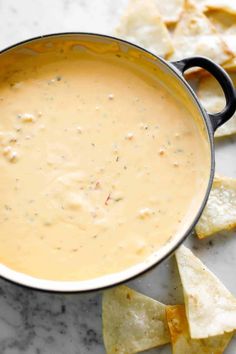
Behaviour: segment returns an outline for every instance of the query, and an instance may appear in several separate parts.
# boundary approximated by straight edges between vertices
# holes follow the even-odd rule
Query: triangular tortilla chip
[[[166,306],[125,286],[121,286],[105,291],[103,294],[102,315],[103,319],[103,334],[104,342],[107,354],[128,354],[143,351],[169,342],[170,341],[168,328],[166,320],[165,310]]]
[[[224,11],[211,11],[206,14],[208,18],[215,27],[222,37],[230,49],[235,55],[236,53],[236,13],[235,15],[223,12]]]
[[[229,178],[225,177],[215,177],[208,201],[206,206],[200,219],[197,224],[195,229],[197,234],[199,238],[204,238],[213,234],[220,231],[226,230],[230,230],[236,228],[236,179]]]
[[[228,67],[231,71],[234,67],[236,70],[236,58],[235,60],[236,54],[236,14],[231,14],[224,11],[217,10],[219,11],[210,11],[206,14],[208,18],[215,27],[219,33],[220,33],[222,38],[234,55],[234,57],[230,61],[225,63],[224,66],[227,70]]]
[[[159,11],[161,16],[162,16],[164,22],[168,24],[172,24],[177,22],[179,19],[184,6],[184,0],[170,0],[166,1],[160,0],[155,0],[155,2]]]
[[[225,43],[218,34],[216,30],[206,16],[199,11],[195,7],[188,5],[185,10],[182,14],[180,20],[176,26],[175,30],[174,30],[172,39],[175,49],[174,53],[172,55],[169,59],[174,60],[178,60],[187,57],[198,55],[206,56],[214,61],[219,64],[221,64],[231,59],[232,58],[232,54],[229,49]]]
[[[229,343],[233,335],[233,332],[223,334],[223,335],[202,339],[193,339],[190,337],[189,328],[186,316],[185,309],[185,305],[177,305],[173,306],[167,306],[166,312],[168,325],[169,327],[171,338],[173,354],[222,354]]]
[[[225,104],[225,100],[222,89],[217,81],[211,76],[206,76],[200,80],[197,92],[201,102],[206,110],[210,113],[216,113],[220,111],[224,108]],[[220,137],[229,135],[236,134],[236,112],[231,119],[216,130],[215,137]],[[233,72],[229,74],[233,82],[234,86],[236,86],[236,73]]]
[[[205,12],[209,10],[222,10],[229,13],[236,14],[236,4],[235,0],[188,0],[188,1],[196,6],[201,11]]]
[[[231,332],[236,329],[236,299],[219,280],[189,249],[182,245],[175,253],[184,293],[185,304],[191,338],[198,339],[221,335],[227,332]]]
[[[146,0],[130,0],[127,8],[125,13],[121,19],[117,29],[116,28],[115,35],[141,46],[160,56],[164,57],[168,55],[173,52],[173,47],[170,36],[166,26],[163,21],[155,4],[154,0],[144,1]]]

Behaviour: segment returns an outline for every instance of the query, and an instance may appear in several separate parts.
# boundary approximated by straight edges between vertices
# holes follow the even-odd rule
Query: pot
[[[152,259],[137,265],[119,273],[108,275],[94,279],[83,281],[52,281],[35,278],[12,270],[0,263],[0,276],[10,281],[29,287],[45,291],[66,292],[80,292],[96,290],[116,285],[135,277],[147,271],[161,262],[172,254],[192,231],[201,215],[209,195],[213,181],[215,165],[214,152],[214,131],[232,117],[236,109],[236,94],[231,80],[225,71],[219,66],[209,59],[202,57],[193,57],[174,62],[168,62],[161,58],[156,56],[142,48],[123,40],[116,38],[103,35],[84,33],[71,33],[59,34],[61,33],[34,38],[14,45],[2,51],[0,57],[0,65],[3,58],[3,63],[9,63],[23,56],[33,56],[42,51],[52,51],[60,46],[62,42],[72,46],[74,50],[82,47],[85,42],[91,44],[89,50],[95,50],[100,56],[107,52],[121,53],[127,57],[130,61],[138,59],[157,69],[163,79],[167,80],[174,88],[182,98],[183,102],[190,107],[192,112],[198,116],[198,119],[204,130],[208,143],[211,160],[209,171],[209,178],[207,187],[199,209],[192,219],[185,233],[172,240],[162,247]],[[210,114],[205,111],[193,90],[185,79],[183,75],[186,70],[194,67],[200,67],[205,69],[216,78],[222,88],[225,95],[226,103],[225,108],[220,112],[216,114]]]

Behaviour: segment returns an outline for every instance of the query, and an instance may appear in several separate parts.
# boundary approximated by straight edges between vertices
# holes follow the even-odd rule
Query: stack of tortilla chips
[[[171,342],[173,354],[222,354],[230,341],[236,328],[236,299],[210,270],[185,246],[181,246],[176,253],[176,258],[183,289],[185,303],[180,305],[168,306],[133,290],[125,286],[120,286],[104,292],[103,297],[103,331],[104,343],[107,354],[130,354],[139,352],[163,345]]]

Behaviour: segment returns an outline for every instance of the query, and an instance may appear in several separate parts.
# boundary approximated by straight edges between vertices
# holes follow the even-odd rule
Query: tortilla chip
[[[187,0],[196,6],[199,10],[205,12],[209,10],[222,10],[229,13],[236,14],[236,4],[235,0]]]
[[[217,63],[220,64],[230,60],[232,58],[232,54],[227,46],[218,34],[216,30],[206,16],[199,11],[193,6],[187,6],[185,11],[182,14],[180,20],[176,26],[172,38],[175,49],[174,54],[168,59],[174,60],[178,60],[187,57],[198,55],[200,55],[208,57]]]
[[[210,11],[206,14],[208,18],[215,27],[219,33],[220,33],[222,38],[234,55],[234,58],[232,59],[228,62],[224,64],[224,66],[227,70],[227,68],[231,69],[236,68],[236,18],[236,14],[231,14],[223,11],[217,10],[219,11]]]
[[[173,306],[167,306],[166,310],[167,320],[170,332],[173,352],[173,354],[219,354],[223,353],[225,349],[229,343],[233,335],[233,332],[218,336],[202,339],[191,339],[187,320],[184,305],[177,305]]]
[[[204,238],[218,232],[225,230],[230,230],[236,228],[236,179],[229,178],[225,177],[215,177],[208,201],[206,206],[200,219],[195,228],[198,238]]]
[[[160,0],[155,0],[156,5],[165,23],[170,24],[176,23],[179,19],[184,6],[184,0],[170,0],[166,1]]]
[[[227,332],[231,332],[236,329],[236,299],[219,280],[189,249],[182,245],[175,253],[184,293],[185,304],[191,338],[198,339],[221,335]]]
[[[229,61],[224,64],[223,63],[223,68],[227,70],[228,71],[235,71],[236,69],[236,57],[233,58]]]
[[[165,57],[173,52],[173,47],[170,36],[166,26],[163,21],[155,4],[154,0],[144,1],[146,0],[130,0],[128,7],[125,13],[121,19],[117,29],[114,34],[124,39],[141,46],[160,56]]]
[[[143,351],[170,342],[168,326],[167,325],[165,311],[166,306],[125,286],[121,286],[105,291],[103,294],[102,315],[103,319],[103,335],[105,348],[107,354],[128,354]]]
[[[228,46],[233,53],[236,54],[236,13],[235,15],[223,12],[224,11],[211,11],[206,14],[208,18],[215,27],[220,34],[221,32],[221,35]]]
[[[206,110],[210,113],[216,113],[220,111],[224,108],[225,104],[225,100],[223,92],[218,82],[211,76],[206,76],[201,79],[199,83],[198,90],[198,96],[202,104]],[[231,135],[236,133],[236,112],[231,119],[216,130],[215,137],[219,137]],[[232,72],[232,73],[228,72],[233,82],[234,86],[236,86],[236,73]]]

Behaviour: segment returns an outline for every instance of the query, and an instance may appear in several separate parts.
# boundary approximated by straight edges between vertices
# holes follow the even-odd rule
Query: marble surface
[[[66,295],[45,293],[24,288],[0,279],[0,354],[101,354],[105,352],[102,343],[101,316],[101,293],[79,294]],[[0,49],[18,41],[38,35],[52,32],[75,31],[85,31],[105,33],[111,33],[126,0],[11,0],[0,0]],[[197,240],[194,236],[190,237],[187,242],[198,256],[208,265],[232,292],[236,295],[236,279],[235,275],[236,263],[236,233],[226,233],[201,241]],[[171,258],[147,274],[129,283],[133,287],[163,302],[173,304],[182,301],[181,287],[174,259]],[[236,137],[216,143],[216,152],[217,172],[223,174],[236,177]],[[170,348],[166,346],[159,350],[155,349],[149,352],[153,354],[171,354]],[[226,354],[236,354],[236,337],[227,349]]]

